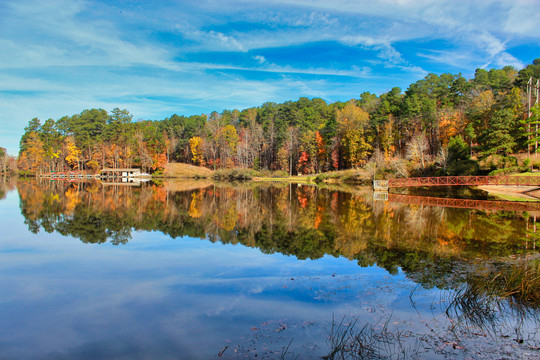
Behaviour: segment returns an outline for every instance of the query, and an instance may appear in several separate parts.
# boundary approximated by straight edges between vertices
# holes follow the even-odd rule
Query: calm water
[[[195,359],[224,358],[315,359],[330,353],[333,340],[347,329],[362,337],[375,354],[424,358],[486,358],[506,356],[526,359],[540,356],[539,311],[533,306],[500,302],[488,304],[470,314],[470,298],[460,302],[457,295],[504,269],[511,271],[520,258],[539,256],[534,214],[426,206],[374,200],[369,189],[338,190],[295,185],[247,184],[232,185],[180,182],[135,186],[39,181],[24,181],[0,185],[0,359]]]

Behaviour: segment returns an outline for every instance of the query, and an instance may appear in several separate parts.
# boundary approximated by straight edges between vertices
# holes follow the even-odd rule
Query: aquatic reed
[[[330,352],[321,358],[328,360],[338,360],[351,359],[355,360],[370,359],[390,359],[394,360],[407,359],[417,359],[422,350],[422,344],[419,340],[415,338],[413,344],[411,339],[405,339],[408,335],[397,327],[390,329],[388,325],[391,318],[390,316],[384,323],[378,322],[374,324],[366,323],[359,328],[357,318],[347,322],[345,316],[338,325],[333,319],[329,338]]]

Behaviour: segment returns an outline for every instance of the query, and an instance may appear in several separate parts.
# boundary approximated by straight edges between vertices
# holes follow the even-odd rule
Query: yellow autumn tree
[[[233,158],[237,153],[237,145],[239,141],[239,137],[235,127],[229,124],[222,128],[220,132],[220,136],[221,162],[222,164],[226,164],[228,166],[233,166],[234,164]]]
[[[190,147],[193,157],[192,156],[192,161],[196,164],[200,165],[204,165],[203,146],[204,141],[201,137],[197,136],[190,138],[189,143]]]
[[[389,114],[387,120],[380,128],[380,144],[386,160],[390,159],[394,154],[395,150],[394,141],[395,134],[394,133],[394,129],[395,123],[394,116],[391,114]]]
[[[69,165],[72,169],[77,169],[79,168],[79,164],[81,152],[81,150],[76,146],[74,141],[72,137],[67,137],[64,141],[63,145],[65,150],[66,155],[65,160]]]
[[[341,144],[343,147],[345,161],[355,168],[361,166],[365,163],[372,148],[370,142],[368,130],[369,124],[369,114],[356,105],[353,101],[349,101],[342,110],[336,110],[336,118],[338,126],[338,130],[341,138]]]
[[[29,170],[35,172],[39,171],[44,163],[45,157],[45,151],[43,147],[43,143],[40,138],[37,132],[31,132],[26,142],[26,150],[23,159],[26,161],[22,162],[26,165],[28,171]]]

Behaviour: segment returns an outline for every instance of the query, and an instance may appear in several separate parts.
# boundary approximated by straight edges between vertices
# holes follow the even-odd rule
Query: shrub
[[[469,148],[467,144],[459,134],[458,136],[451,138],[448,144],[448,155],[449,161],[469,160],[470,156]]]
[[[273,170],[269,170],[265,169],[267,170],[261,170],[259,173],[261,177],[274,178],[285,178],[289,176],[289,174],[285,171],[281,170],[271,171]],[[258,175],[253,175],[256,176],[260,176]]]
[[[523,164],[521,168],[521,170],[522,172],[526,172],[531,169],[531,166],[532,162],[529,158],[525,158],[527,159],[524,159]]]
[[[251,180],[255,176],[261,175],[256,171],[251,169],[237,168],[231,169],[220,169],[215,171],[211,177],[215,180],[228,181],[239,180]]]
[[[329,181],[327,182],[336,181],[340,181],[351,184],[364,184],[371,183],[372,177],[370,173],[363,169],[351,169],[347,170],[343,170],[319,174],[315,177],[314,182],[320,182]]]
[[[460,160],[462,161],[451,162],[447,167],[447,174],[455,176],[468,176],[475,175],[479,173],[479,166],[477,162],[473,160]]]
[[[24,177],[34,177],[35,175],[35,173],[30,170],[19,170],[18,173],[19,176]]]
[[[513,167],[506,168],[494,170],[489,173],[490,176],[497,176],[510,174],[519,172],[520,170],[520,168],[515,166]]]

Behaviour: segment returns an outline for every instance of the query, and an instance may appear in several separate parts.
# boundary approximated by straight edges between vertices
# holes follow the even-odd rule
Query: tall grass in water
[[[523,263],[511,269],[511,271],[502,274],[493,279],[493,282],[498,283],[502,292],[498,295],[506,298],[510,298],[515,302],[523,304],[536,309],[540,309],[540,260]]]
[[[536,337],[540,323],[540,261],[537,259],[528,261],[519,261],[510,265],[503,266],[483,274],[473,275],[468,278],[466,283],[451,293],[447,301],[446,315],[453,321],[454,330],[469,331],[473,328],[477,328],[496,336],[503,329],[510,327],[514,330],[517,342],[521,343],[528,337]],[[535,325],[531,326],[524,325],[528,322]]]
[[[345,316],[338,325],[333,319],[329,341],[330,351],[327,355],[322,357],[322,359],[330,360],[359,359],[390,359],[395,360],[420,358],[420,354],[423,350],[422,345],[416,338],[412,345],[410,340],[406,338],[410,335],[396,327],[391,330],[388,326],[390,318],[384,323],[379,323],[373,324],[367,323],[360,327],[357,319],[346,322]]]
[[[509,265],[504,265],[486,273],[468,276],[467,283],[458,290],[454,302],[475,302],[474,299],[489,298],[494,301],[499,301],[504,300],[509,302],[513,305],[523,305],[533,309],[540,309],[540,259],[530,260],[531,261],[522,260]]]

